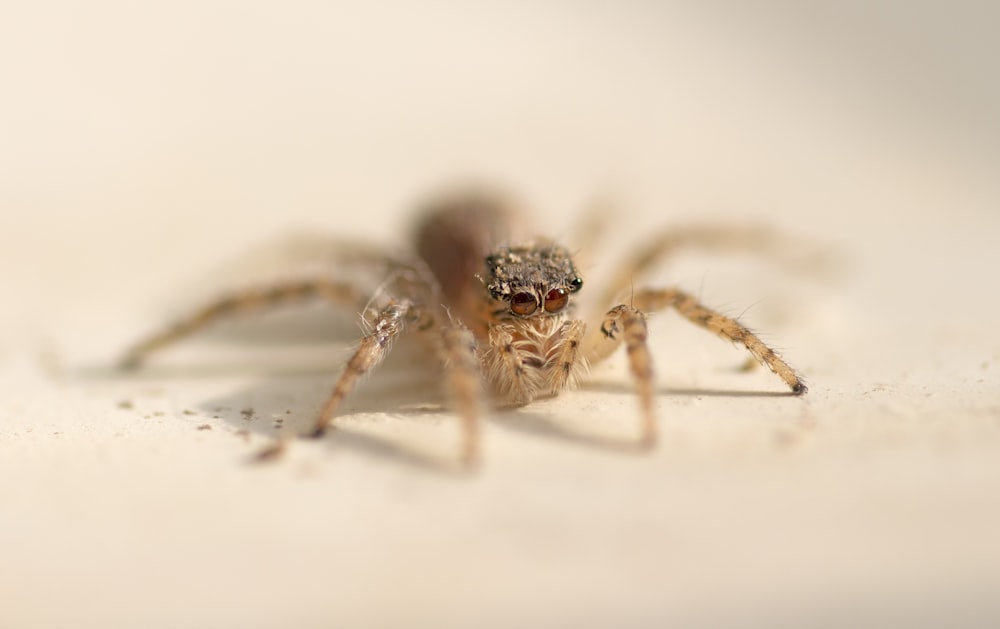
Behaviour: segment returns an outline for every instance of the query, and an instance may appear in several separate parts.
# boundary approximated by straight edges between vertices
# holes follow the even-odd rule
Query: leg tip
[[[327,432],[327,427],[320,425],[321,426],[316,426],[313,430],[306,434],[306,438],[317,439],[324,437]]]
[[[806,384],[800,381],[795,384],[792,388],[793,395],[799,396],[803,395],[808,392],[808,388]]]

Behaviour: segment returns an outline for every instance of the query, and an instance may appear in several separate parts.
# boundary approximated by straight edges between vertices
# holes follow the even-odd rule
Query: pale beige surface
[[[797,4],[621,3],[614,9],[567,2],[473,10],[458,2],[386,3],[348,10],[317,3],[54,3],[5,10],[1,28],[0,281],[0,627],[641,626],[996,626],[1000,611],[1000,328],[997,324],[999,57],[986,10],[897,3],[835,3],[806,11]],[[653,454],[633,453],[634,403],[621,357],[596,370],[593,386],[484,423],[484,469],[470,477],[450,470],[458,430],[447,413],[414,411],[436,402],[433,377],[406,348],[349,403],[341,430],[320,443],[297,443],[276,466],[248,465],[281,418],[286,430],[306,425],[326,393],[350,339],[302,344],[327,324],[315,312],[212,335],[167,354],[144,374],[122,378],[106,368],[128,342],[182,310],[218,283],[205,277],[259,243],[297,229],[405,243],[407,210],[422,193],[464,175],[507,184],[540,212],[539,223],[556,236],[570,231],[575,213],[599,195],[616,199],[622,220],[608,237],[611,251],[621,252],[633,236],[694,219],[768,222],[840,256],[836,274],[795,273],[741,257],[688,256],[653,279],[679,284],[763,330],[813,385],[805,399],[766,395],[782,388],[768,373],[737,373],[744,355],[667,314],[653,320],[651,336],[658,367],[661,444]],[[258,332],[271,343],[233,344]],[[593,259],[595,284],[607,258]]]

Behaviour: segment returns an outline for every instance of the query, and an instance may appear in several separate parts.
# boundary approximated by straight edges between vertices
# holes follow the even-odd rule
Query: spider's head
[[[485,273],[481,278],[490,297],[501,306],[493,313],[500,318],[525,318],[552,315],[565,311],[570,302],[570,294],[582,289],[583,281],[577,272],[567,249],[548,240],[515,247],[502,247],[488,256],[485,261]]]

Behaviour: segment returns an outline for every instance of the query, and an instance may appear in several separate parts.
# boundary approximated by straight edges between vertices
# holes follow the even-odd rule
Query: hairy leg
[[[635,308],[644,312],[653,312],[672,308],[691,322],[729,341],[742,344],[755,359],[781,378],[796,395],[807,392],[806,384],[793,368],[755,334],[737,320],[714,311],[704,306],[694,297],[677,289],[646,289],[635,293],[633,301]],[[605,334],[605,339],[596,338],[588,340],[588,357],[594,362],[604,359],[614,351],[621,340],[613,335]],[[608,326],[614,312],[624,306],[619,306],[609,312],[602,331]]]
[[[339,305],[344,305],[360,309],[364,304],[355,287],[347,283],[315,279],[283,283],[263,288],[254,288],[226,296],[200,309],[166,329],[144,339],[129,349],[119,363],[121,367],[127,369],[138,367],[152,353],[178,341],[220,320],[246,313],[270,309],[289,304],[315,299],[324,299]]]
[[[690,321],[728,340],[743,344],[753,357],[781,378],[797,396],[808,390],[801,377],[772,349],[765,344],[754,333],[734,319],[718,313],[702,305],[693,297],[677,289],[646,290],[634,293],[633,306],[621,304],[608,311],[598,332],[589,334],[584,340],[584,355],[591,365],[606,358],[624,342],[627,350],[630,368],[635,380],[642,410],[642,442],[647,445],[654,443],[656,436],[655,416],[653,408],[653,378],[652,361],[647,342],[646,312],[653,312],[672,307]]]
[[[416,308],[412,302],[405,301],[397,303],[393,303],[380,310],[370,327],[371,331],[362,338],[359,346],[347,364],[336,382],[330,395],[320,411],[310,436],[319,437],[323,435],[331,423],[340,404],[352,392],[360,378],[376,367],[387,355],[393,342],[404,330],[407,324],[416,321]]]
[[[462,324],[457,323],[447,327],[441,331],[441,357],[445,367],[445,388],[452,407],[461,419],[463,428],[463,440],[461,448],[461,456],[464,463],[468,465],[474,464],[479,459],[479,420],[482,410],[482,392],[476,340],[472,332]]]
[[[804,394],[808,389],[801,377],[771,348],[749,329],[737,320],[714,311],[699,303],[695,297],[676,289],[642,290],[641,298],[637,298],[637,304],[648,311],[656,311],[670,307],[693,323],[731,342],[742,344],[756,360],[782,379],[796,395]]]
[[[656,440],[655,412],[653,406],[653,376],[652,359],[648,346],[648,332],[645,313],[638,308],[626,305],[620,305],[609,310],[598,332],[590,334],[585,343],[585,355],[591,364],[606,357],[623,342],[625,343],[631,372],[635,382],[640,402],[641,416],[640,434],[642,445],[652,446]]]

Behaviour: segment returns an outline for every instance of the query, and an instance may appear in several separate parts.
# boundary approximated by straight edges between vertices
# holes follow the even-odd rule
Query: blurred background
[[[0,349],[0,543],[3,547],[1,626],[154,625],[156,608],[164,626],[326,626],[340,618],[356,625],[543,625],[547,620],[656,626],[673,619],[691,626],[849,625],[857,608],[928,626],[964,613],[962,627],[996,616],[1000,462],[995,275],[1000,231],[1000,48],[995,34],[1000,8],[991,2],[590,2],[128,2],[51,0],[0,8]],[[810,280],[700,257],[661,276],[735,312],[769,333],[815,384],[810,401],[663,395],[660,409],[680,436],[646,460],[493,428],[484,477],[461,483],[385,462],[384,448],[299,448],[293,465],[263,474],[240,465],[249,446],[190,426],[212,424],[212,406],[271,405],[307,417],[330,379],[261,387],[233,381],[93,381],[73,370],[100,370],[134,339],[193,301],[203,274],[263,242],[296,230],[405,245],[416,202],[454,181],[484,181],[508,188],[534,210],[541,230],[560,236],[594,203],[615,208],[608,251],[625,252],[637,234],[690,221],[766,223],[840,257],[841,279]],[[660,348],[663,377],[678,387],[715,388],[711,369],[743,355],[702,349],[703,335],[678,324]],[[587,390],[542,410],[574,417],[631,417],[631,398]],[[405,437],[413,418],[380,415],[376,399],[366,429]],[[790,461],[770,449],[818,427],[809,446]],[[142,424],[114,409],[126,397],[159,421]],[[769,388],[764,374],[735,389]]]
[[[867,228],[922,226],[934,212],[964,223],[995,214],[1000,85],[991,29],[996,17],[991,3],[890,2],[691,2],[420,3],[212,2],[158,4],[57,2],[5,7],[3,33],[2,249],[8,294],[21,295],[56,287],[76,309],[98,307],[121,294],[147,296],[144,279],[203,268],[202,255],[218,256],[274,232],[301,226],[381,238],[405,238],[406,212],[422,194],[458,178],[480,178],[512,188],[561,230],[585,202],[601,194],[622,195],[622,204],[664,222],[704,212],[773,216],[790,225],[849,237]],[[17,298],[3,316],[21,326],[38,318]],[[70,266],[81,281],[62,282]],[[123,263],[136,273],[118,277]]]

